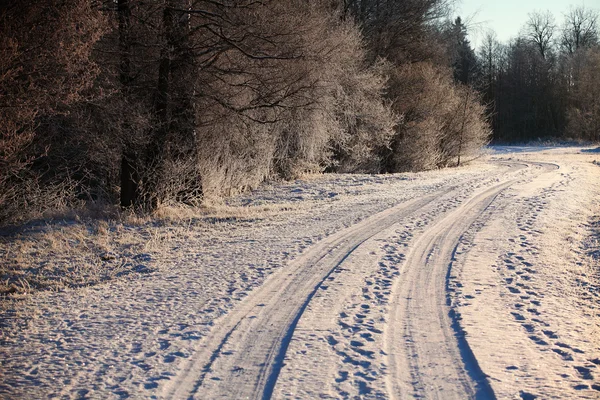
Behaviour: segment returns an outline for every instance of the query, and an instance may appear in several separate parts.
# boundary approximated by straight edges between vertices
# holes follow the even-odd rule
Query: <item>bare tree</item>
[[[555,21],[553,16],[549,11],[543,12],[537,11],[529,14],[529,19],[526,24],[526,35],[536,46],[541,56],[545,59],[552,42],[555,33],[556,27]]]
[[[569,12],[565,14],[565,19],[561,34],[560,42],[561,46],[568,54],[572,54],[579,49],[583,47],[590,47],[598,42],[598,12],[591,9],[587,9],[580,5],[579,7],[571,8]]]
[[[465,85],[454,83],[451,69],[437,66],[428,62],[422,63],[407,64],[397,68],[390,79],[392,83],[389,96],[394,99],[392,107],[402,118],[396,129],[396,133],[391,144],[391,150],[387,159],[386,170],[390,172],[423,170],[457,165],[464,156],[475,154],[478,149],[489,140],[489,130],[485,116],[485,107],[479,103],[479,96],[470,88]]]
[[[384,57],[393,62],[422,61],[436,57],[440,51],[433,40],[429,40],[434,29],[433,22],[449,15],[449,6],[451,2],[447,0],[410,0],[406,1],[388,0],[348,0],[343,2],[345,7],[360,25],[366,38],[370,44],[370,51],[373,61],[378,57]]]
[[[45,201],[40,194],[42,189],[42,172],[32,170],[32,162],[48,153],[49,145],[38,143],[46,137],[51,125],[51,116],[68,114],[70,108],[93,97],[91,89],[99,70],[91,58],[94,45],[107,29],[103,16],[91,7],[90,2],[77,0],[59,1],[50,0],[36,1],[5,1],[0,9],[0,122],[0,207],[0,220],[24,215],[32,208],[44,208],[44,201],[51,207],[50,195]],[[47,168],[44,175],[49,178],[55,172],[53,168]],[[51,185],[47,184],[44,189],[48,190]]]
[[[493,82],[497,75],[499,60],[498,61],[501,44],[498,42],[496,33],[492,31],[485,35],[479,50],[478,53],[483,72],[484,84],[487,88],[491,88],[493,86]]]
[[[572,61],[579,64],[570,96],[569,101],[567,133],[573,137],[591,141],[600,142],[600,48],[597,46],[587,49],[582,49],[575,53]]]

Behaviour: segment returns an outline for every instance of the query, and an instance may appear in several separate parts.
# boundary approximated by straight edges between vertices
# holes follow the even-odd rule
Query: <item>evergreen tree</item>
[[[467,37],[467,28],[463,23],[461,18],[457,17],[451,27],[451,48],[453,59],[452,63],[454,80],[464,84],[472,84],[476,75],[478,70],[477,59],[474,51]]]

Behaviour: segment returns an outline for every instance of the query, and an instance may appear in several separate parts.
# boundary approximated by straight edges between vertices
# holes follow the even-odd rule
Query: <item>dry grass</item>
[[[161,207],[152,215],[152,219],[163,222],[174,223],[186,223],[190,221],[204,220],[208,221],[223,220],[250,219],[261,218],[272,215],[294,210],[298,210],[301,206],[297,204],[287,203],[270,204],[246,206],[232,206],[219,202],[215,202],[198,208],[190,207]]]
[[[139,268],[134,259],[140,247],[135,238],[122,229],[122,225],[104,220],[81,222],[74,221],[34,226],[25,229],[19,233],[0,237],[0,253],[4,261],[0,265],[0,297],[17,297],[42,289],[60,290],[69,287],[77,287],[93,285],[120,275],[126,274],[128,270]]]
[[[148,273],[158,268],[157,260],[167,260],[169,248],[176,243],[193,240],[197,226],[223,222],[228,223],[260,219],[268,216],[297,210],[299,206],[286,203],[255,206],[230,206],[220,203],[199,207],[161,207],[151,216],[142,216],[129,212],[121,212],[112,209],[72,210],[62,214],[57,212],[52,214],[52,219],[37,221],[0,233],[0,299],[19,299],[39,290],[61,290],[94,285],[131,274]]]

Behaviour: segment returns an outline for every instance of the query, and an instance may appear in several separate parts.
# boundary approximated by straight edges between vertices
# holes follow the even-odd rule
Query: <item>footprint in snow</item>
[[[329,344],[329,345],[334,346],[338,344],[339,342],[333,336],[329,335],[328,337],[327,335],[327,340]]]
[[[544,346],[548,345],[548,342],[545,341],[539,337],[534,335],[532,335],[528,337],[537,344],[540,345]]]
[[[157,388],[158,387],[158,383],[155,381],[151,382],[148,382],[144,384],[144,388],[148,390]]]
[[[344,381],[348,380],[349,373],[346,371],[339,371],[339,377],[334,380],[338,383],[344,382]]]
[[[537,323],[546,327],[550,326],[549,324],[542,320],[536,318],[532,318],[532,321]]]
[[[513,316],[517,321],[521,321],[525,320],[525,316],[524,318],[523,315],[520,314],[515,312],[511,312],[511,313]]]
[[[534,400],[538,398],[538,396],[534,395],[534,394],[523,391],[520,391],[520,396],[522,400]]]
[[[563,360],[568,361],[573,361],[573,358],[571,354],[561,349],[554,348],[551,350],[561,356]]]
[[[574,389],[577,390],[588,390],[589,388],[589,386],[584,384],[581,384],[573,386]]]
[[[529,324],[524,324],[522,325],[525,330],[530,333],[534,332],[535,329],[533,325]]]
[[[524,261],[520,262],[527,267],[532,267],[533,265],[532,263]]]
[[[589,380],[593,380],[593,376],[590,369],[582,366],[577,366],[573,367],[575,368],[582,379]]]
[[[162,339],[164,340],[159,340],[160,351],[161,350],[165,350],[169,348],[170,346],[170,342],[167,340],[166,340]]]
[[[171,363],[175,361],[178,357],[186,358],[186,355],[183,353],[178,351],[178,352],[171,353],[164,357],[163,361],[166,363]]]
[[[370,342],[373,342],[374,340],[371,333],[362,333],[360,336],[364,339]]]

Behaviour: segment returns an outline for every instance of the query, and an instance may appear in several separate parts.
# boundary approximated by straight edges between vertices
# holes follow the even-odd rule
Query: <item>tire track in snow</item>
[[[385,352],[390,355],[390,372],[387,377],[386,386],[391,398],[464,399],[495,399],[494,394],[469,347],[460,327],[458,318],[447,302],[447,282],[457,247],[462,237],[491,205],[500,193],[518,181],[513,179],[478,193],[460,207],[429,228],[412,245],[401,273],[393,289],[392,311],[385,333]],[[528,163],[544,171],[556,169],[557,165],[541,163]]]
[[[380,232],[364,243],[345,260],[328,280],[327,285],[311,301],[298,324],[286,355],[285,365],[281,372],[273,398],[387,398],[384,376],[388,373],[388,356],[383,350],[383,332],[389,313],[392,284],[396,281],[405,260],[405,251],[409,249],[412,242],[434,223],[457,208],[472,197],[475,193],[500,181],[493,175],[487,179],[468,182],[453,190],[442,193],[435,201],[406,216],[398,223]],[[527,165],[510,163],[509,169],[519,176]]]
[[[187,362],[177,376],[163,387],[163,396],[167,398],[253,398],[270,398],[284,360],[287,348],[297,323],[312,297],[324,281],[356,248],[379,232],[406,218],[428,204],[458,188],[451,187],[430,195],[409,201],[380,213],[326,239],[316,245],[284,269],[272,276],[229,314],[216,321],[216,326],[203,341],[203,345]],[[509,163],[512,171],[524,168],[523,163]]]
[[[567,165],[566,172],[558,171],[528,186],[525,194],[520,191],[509,200],[508,221],[498,222],[504,216],[495,214],[489,223],[505,230],[504,242],[491,245],[494,229],[485,230],[475,243],[480,246],[467,261],[467,256],[458,262],[459,274],[465,275],[460,269],[467,267],[468,274],[473,275],[474,265],[492,265],[488,271],[483,270],[478,285],[467,284],[465,289],[457,288],[455,299],[466,317],[465,328],[472,334],[478,331],[472,342],[474,350],[481,355],[481,363],[495,379],[491,383],[501,398],[518,396],[525,398],[599,398],[600,384],[596,372],[598,367],[597,350],[582,338],[584,330],[578,325],[577,303],[573,304],[573,298],[577,298],[577,291],[573,295],[564,289],[571,279],[564,271],[574,261],[565,256],[565,251],[552,249],[549,257],[547,237],[555,235],[561,237],[560,222],[548,223],[557,205],[565,201],[562,192],[572,193],[577,180],[573,175],[574,167]],[[510,319],[502,323],[479,327],[476,315],[482,313],[481,308],[492,305],[496,308],[485,308],[486,313],[496,315],[504,314]],[[514,333],[501,342],[503,346],[498,352],[491,353],[498,343],[493,343],[498,331],[505,332],[513,329]],[[490,292],[474,291],[473,288],[490,287],[490,276],[503,282]],[[569,317],[565,319],[557,316],[558,311]],[[515,347],[520,350],[518,358],[514,352]],[[501,302],[492,301],[500,296]],[[572,249],[576,254],[580,254],[577,249]],[[557,310],[557,301],[562,310]],[[575,283],[580,282],[576,274]],[[492,339],[489,345],[485,339]],[[566,208],[564,215],[570,213]],[[581,281],[586,282],[584,274]]]
[[[220,320],[216,321],[217,327],[203,340],[204,346],[196,352],[175,379],[165,384],[163,395],[167,398],[270,398],[289,342],[296,324],[310,300],[323,281],[361,244],[380,231],[394,224],[406,215],[414,212],[438,198],[439,192],[431,195],[401,204],[367,219],[322,241],[278,273],[272,276],[237,307]]]

